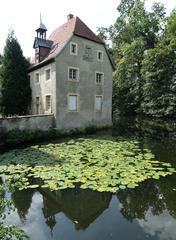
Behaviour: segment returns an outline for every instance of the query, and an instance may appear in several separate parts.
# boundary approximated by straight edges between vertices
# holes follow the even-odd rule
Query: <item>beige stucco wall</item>
[[[53,127],[55,123],[55,119],[53,115],[51,114],[47,115],[21,116],[5,118],[0,119],[0,130],[3,129],[8,130],[17,129],[21,130],[32,129],[38,129],[46,131]]]
[[[36,114],[36,97],[40,97],[40,114],[45,114],[56,113],[56,66],[55,62],[47,65],[30,73],[30,84],[32,92],[31,115],[32,114]],[[46,112],[45,109],[45,99],[46,95],[51,95],[51,111]],[[51,71],[51,76],[50,80],[46,80],[45,77],[45,71],[48,69],[52,70]],[[35,81],[35,77],[36,73],[39,73],[40,77],[39,83],[36,83]]]
[[[49,113],[45,111],[45,96],[50,93],[52,97],[52,112],[54,113],[56,120],[56,128],[63,130],[68,130],[76,128],[85,128],[86,126],[95,125],[99,127],[112,124],[112,83],[112,74],[113,70],[106,52],[104,45],[100,44],[94,42],[77,36],[73,36],[66,45],[60,54],[55,58],[55,62],[41,68],[30,73],[30,81],[32,92],[32,114],[36,114],[36,109],[35,105],[36,97],[40,96],[40,114]],[[79,112],[68,112],[68,93],[78,94],[79,98]],[[74,67],[79,68],[79,82],[68,81],[68,67]],[[103,95],[103,112],[95,112],[95,95]],[[102,85],[97,85],[95,82],[95,73],[96,71],[104,73],[104,80]],[[70,42],[77,43],[78,49],[78,53],[76,56],[70,54]],[[84,58],[86,45],[91,48],[91,59],[86,59]],[[49,68],[51,69],[51,79],[48,81],[45,80],[45,70]],[[99,50],[103,51],[103,61],[101,62],[97,60],[97,51]],[[40,84],[35,84],[35,74],[40,73]]]
[[[99,126],[110,125],[112,124],[111,114],[112,108],[112,67],[110,63],[109,59],[104,46],[89,40],[75,36],[73,36],[70,42],[75,42],[78,46],[78,56],[70,55],[70,43],[68,43],[61,53],[56,59],[56,79],[57,77],[56,86],[56,124],[57,128],[67,130],[74,128],[83,128],[90,125],[95,125]],[[79,94],[79,112],[68,112],[67,95],[69,93],[74,93]],[[68,81],[68,66],[76,67],[79,68],[79,82],[74,82]],[[95,111],[95,95],[103,95],[103,112],[99,113]],[[104,83],[101,85],[95,85],[95,73],[96,71],[104,73]],[[92,50],[92,58],[90,61],[84,60],[84,57],[86,45],[88,45]],[[99,62],[97,59],[97,50],[103,51],[103,62]]]

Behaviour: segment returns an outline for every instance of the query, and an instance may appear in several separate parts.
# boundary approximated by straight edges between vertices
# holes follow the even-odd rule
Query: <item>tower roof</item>
[[[40,13],[40,25],[39,26],[36,30],[36,31],[40,31],[40,30],[44,32],[44,31],[48,31],[47,30],[46,26],[42,23],[42,18]]]

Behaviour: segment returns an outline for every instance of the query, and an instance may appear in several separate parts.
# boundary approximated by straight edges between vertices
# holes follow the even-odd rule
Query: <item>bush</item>
[[[7,131],[6,131],[2,129],[0,131],[0,138],[1,140],[0,145],[11,146],[17,145],[21,143],[30,143],[38,141],[48,140],[57,138],[60,134],[57,130],[52,128],[47,131],[29,129],[24,130],[14,129]]]
[[[88,134],[92,134],[96,132],[97,131],[97,127],[95,125],[91,125],[85,128],[85,133]]]

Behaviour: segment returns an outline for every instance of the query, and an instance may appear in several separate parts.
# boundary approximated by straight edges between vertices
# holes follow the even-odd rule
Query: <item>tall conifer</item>
[[[7,38],[2,60],[1,73],[1,111],[4,116],[13,115],[22,115],[26,114],[29,105],[31,93],[30,86],[29,78],[27,72],[29,64],[23,55],[22,50],[15,36],[13,31],[10,31]]]

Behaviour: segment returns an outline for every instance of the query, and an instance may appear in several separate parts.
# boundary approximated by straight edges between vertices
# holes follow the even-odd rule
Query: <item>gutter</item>
[[[36,65],[31,65],[28,69],[28,73],[33,72],[31,71],[37,70],[37,69],[47,65],[53,62],[55,62],[55,59],[53,58],[51,58],[47,60],[41,62]]]

